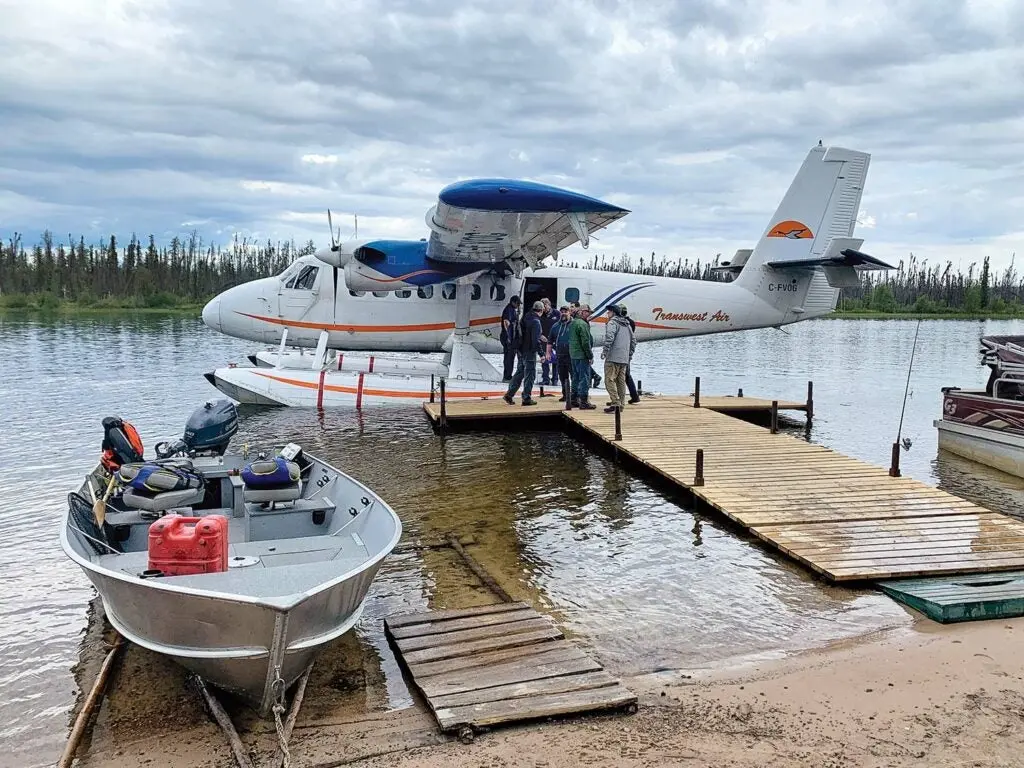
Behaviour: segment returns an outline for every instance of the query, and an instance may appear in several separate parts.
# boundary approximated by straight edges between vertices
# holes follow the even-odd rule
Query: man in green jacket
[[[571,362],[571,386],[572,406],[584,409],[593,409],[597,407],[589,402],[589,389],[593,358],[591,330],[587,319],[590,313],[589,305],[583,304],[575,311],[573,320],[569,326],[569,350]]]

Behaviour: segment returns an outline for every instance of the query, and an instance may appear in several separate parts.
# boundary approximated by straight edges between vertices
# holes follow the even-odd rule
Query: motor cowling
[[[229,400],[223,399],[206,403],[191,414],[186,424],[183,439],[186,448],[189,452],[202,453],[219,456],[224,454],[231,439],[238,430],[238,414],[234,403]]]

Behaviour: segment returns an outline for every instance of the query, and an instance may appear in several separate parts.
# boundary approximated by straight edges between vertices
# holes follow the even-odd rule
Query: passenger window
[[[294,275],[285,283],[284,288],[291,289],[295,287],[295,283],[298,275]]]
[[[472,286],[471,300],[479,300],[482,294],[482,290],[480,286],[474,283]]]
[[[456,285],[453,283],[446,283],[442,285],[442,298],[446,300],[454,300],[456,295]]]
[[[396,297],[405,299],[411,297],[412,293],[409,289],[396,290],[395,293]]]
[[[428,286],[418,287],[417,292],[418,297],[424,299],[428,299],[432,298],[433,292],[433,285],[426,285]]]
[[[297,290],[312,290],[314,286],[319,269],[317,266],[310,265],[306,265],[300,272],[295,281],[293,287]]]
[[[373,295],[378,298],[383,298],[387,297],[389,292],[385,291],[375,291],[374,290]]]
[[[570,303],[578,302],[580,298],[580,293],[579,289],[574,287],[570,287],[565,290],[565,300]]]
[[[355,291],[350,289],[349,292],[351,296],[356,297],[361,297],[365,295],[365,291]]]
[[[495,301],[500,301],[504,300],[506,294],[505,287],[500,284],[491,285],[490,294],[491,299]]]

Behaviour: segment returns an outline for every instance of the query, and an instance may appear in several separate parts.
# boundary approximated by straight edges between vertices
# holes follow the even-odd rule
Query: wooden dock
[[[637,697],[598,664],[569,642],[551,620],[523,603],[500,603],[478,607],[392,616],[385,619],[386,636],[427,702],[442,731],[466,732],[496,725],[553,716],[622,709],[635,713]]]
[[[516,404],[510,406],[500,398],[484,398],[468,401],[446,402],[446,420],[450,424],[482,422],[511,419],[518,420],[559,417],[565,413],[565,403],[557,401],[560,394],[557,390],[548,390],[543,398],[536,397],[537,406],[522,406],[517,399]],[[705,396],[700,398],[700,406],[709,410],[724,413],[761,413],[766,415],[771,412],[773,401],[761,398],[733,396]],[[693,408],[694,396],[660,396],[644,398],[640,404],[655,403],[660,407],[675,405]],[[423,410],[432,423],[439,424],[441,417],[441,405],[439,401],[423,403]],[[775,401],[777,411],[807,411],[809,406],[806,402],[792,401]],[[593,399],[595,404],[601,403],[597,411],[604,417],[608,416],[601,411],[607,395],[601,389],[601,394]],[[627,415],[636,412],[640,406],[627,406]]]
[[[621,440],[615,440],[615,419],[601,409],[561,411],[564,426],[610,447],[714,508],[767,544],[833,582],[841,582],[989,572],[1024,568],[1024,523],[908,477],[890,477],[888,470],[841,454],[826,447],[724,415],[742,401],[746,409],[771,408],[771,401],[748,398],[702,398],[698,409],[690,398],[654,397],[626,409],[621,416]],[[498,401],[448,404],[447,419],[486,423],[482,412],[537,410]],[[778,402],[778,410],[800,405]],[[698,449],[702,454],[702,468],[698,468]],[[427,403],[427,416],[435,412]]]

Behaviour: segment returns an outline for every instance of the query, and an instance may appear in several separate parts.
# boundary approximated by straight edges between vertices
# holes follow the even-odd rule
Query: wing
[[[528,181],[497,179],[479,179],[454,183],[441,190],[437,204],[427,212],[426,222],[431,231],[427,249],[428,258],[450,262],[524,262],[536,268],[541,260],[577,242],[587,248],[591,234],[630,213],[627,209],[568,190]]]

